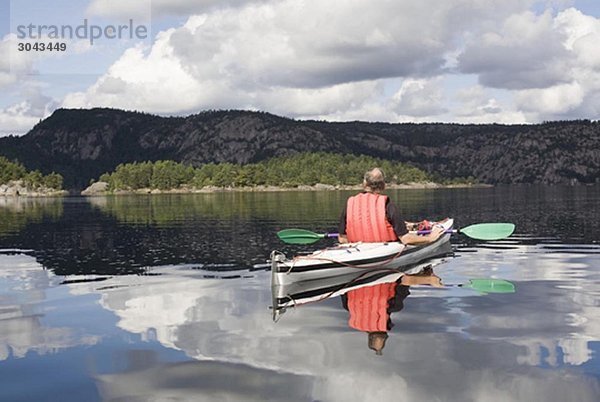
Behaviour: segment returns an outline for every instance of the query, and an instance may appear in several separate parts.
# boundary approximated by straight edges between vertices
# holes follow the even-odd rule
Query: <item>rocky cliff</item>
[[[587,121],[554,122],[535,125],[392,124],[357,122],[336,123],[316,121],[298,121],[258,112],[236,111],[209,111],[187,117],[161,117],[140,113],[109,109],[73,110],[60,109],[36,126],[25,136],[0,138],[0,154],[20,161],[29,169],[38,169],[44,172],[56,171],[64,176],[66,188],[84,188],[89,181],[125,162],[167,159],[198,165],[208,162],[230,162],[241,163],[256,162],[270,157],[310,151],[363,154],[410,163],[444,177],[473,176],[485,183],[538,183],[561,184],[595,183],[600,181],[600,123]]]

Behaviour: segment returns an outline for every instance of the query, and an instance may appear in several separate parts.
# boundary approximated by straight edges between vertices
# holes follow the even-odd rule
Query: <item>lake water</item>
[[[289,309],[275,323],[272,319],[270,273],[263,265],[273,249],[290,255],[334,244],[330,239],[311,246],[286,246],[274,236],[279,229],[299,227],[317,231],[335,231],[340,210],[350,192],[239,193],[32,200],[0,198],[0,401],[186,400],[211,401],[379,401],[384,400],[497,401],[600,401],[600,187],[506,187],[477,189],[406,190],[389,192],[407,220],[452,216],[459,228],[478,222],[514,222],[518,229],[508,240],[484,243],[453,236],[454,253],[433,269],[445,284],[467,284],[471,279],[500,278],[514,283],[515,293],[483,293],[464,287],[412,286],[401,311],[391,313],[392,326],[381,357],[368,348],[367,335],[348,326],[349,315],[339,296]]]

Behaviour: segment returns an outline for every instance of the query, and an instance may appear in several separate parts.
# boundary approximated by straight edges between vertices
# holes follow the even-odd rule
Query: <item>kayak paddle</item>
[[[500,240],[510,236],[514,231],[515,225],[511,223],[483,223],[471,225],[457,231],[473,239],[480,240]]]
[[[515,293],[515,285],[508,281],[501,279],[470,279],[468,283],[464,284],[452,285],[444,285],[447,287],[456,287],[469,288],[478,291],[482,293]]]
[[[461,229],[448,230],[446,233],[460,233],[476,240],[499,240],[510,236],[514,231],[515,225],[511,223],[481,223],[471,225]],[[320,234],[302,229],[285,229],[278,232],[277,235],[283,242],[290,244],[311,244],[321,239],[338,237],[338,233],[328,233]],[[430,230],[423,230],[409,233],[423,234],[427,234],[431,232]]]
[[[301,229],[285,229],[278,232],[277,235],[280,239],[286,243],[291,244],[311,244],[321,239],[338,237],[337,233],[331,233],[320,234],[312,232],[307,230]]]

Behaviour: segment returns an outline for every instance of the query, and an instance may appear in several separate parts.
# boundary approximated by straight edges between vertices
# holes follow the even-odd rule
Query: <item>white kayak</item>
[[[359,243],[341,244],[337,246],[316,251],[307,255],[302,255],[289,259],[282,253],[275,251],[271,252],[272,286],[278,286],[288,285],[297,282],[315,280],[346,275],[366,270],[396,270],[400,272],[412,269],[431,258],[451,253],[450,240],[451,233],[446,233],[432,243],[416,246],[406,246],[399,242],[371,243]],[[453,225],[453,219],[448,219],[439,223],[447,231],[451,230]]]

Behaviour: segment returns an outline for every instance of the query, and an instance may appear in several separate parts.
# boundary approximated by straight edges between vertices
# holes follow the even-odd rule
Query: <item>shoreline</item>
[[[363,189],[362,185],[356,185],[352,186],[344,185],[331,185],[317,184],[312,186],[305,185],[301,185],[297,187],[262,186],[242,187],[216,187],[212,186],[200,188],[201,189],[186,187],[181,188],[164,190],[145,188],[133,190],[120,190],[108,191],[104,190],[96,191],[90,191],[90,187],[79,194],[86,197],[103,196],[136,195],[153,195],[176,194],[203,194],[220,193],[253,192],[296,192],[341,191],[359,191]],[[455,188],[490,188],[495,186],[488,184],[452,184],[446,185],[430,182],[424,183],[391,184],[386,186],[386,190],[436,189]]]
[[[71,194],[65,190],[49,193],[38,193],[16,194],[0,194],[0,199],[30,198],[30,199],[43,198],[61,198],[69,196]]]
[[[65,190],[58,190],[41,186],[36,188],[31,188],[27,187],[22,180],[18,180],[14,181],[9,181],[8,183],[0,184],[0,197],[7,198],[38,198],[57,197],[61,197],[69,195],[69,192]]]

